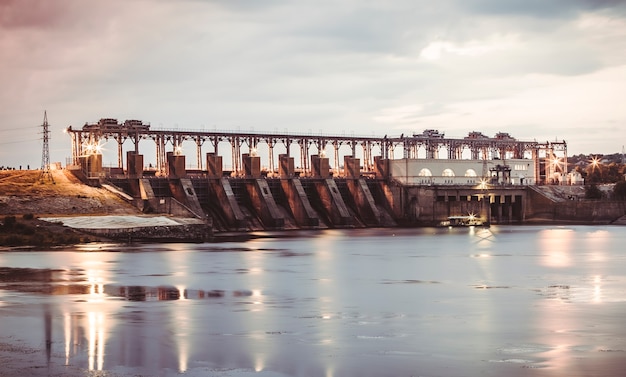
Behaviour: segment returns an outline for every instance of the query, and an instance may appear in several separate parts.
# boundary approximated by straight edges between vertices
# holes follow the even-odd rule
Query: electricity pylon
[[[50,170],[49,142],[50,135],[49,126],[47,119],[47,113],[48,112],[44,111],[44,120],[42,125],[43,129],[43,142],[42,159],[41,170],[39,178],[40,182],[43,183],[48,180],[55,184],[53,176]]]

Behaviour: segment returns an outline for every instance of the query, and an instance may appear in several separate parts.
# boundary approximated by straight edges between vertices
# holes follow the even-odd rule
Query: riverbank
[[[10,215],[0,219],[0,248],[14,248],[24,247],[37,248],[69,245],[101,241],[106,239],[93,235],[89,235],[79,230],[66,227],[62,223],[45,221],[35,218],[31,215],[16,216]]]
[[[130,200],[125,200],[114,191],[82,184],[70,171],[56,170],[52,172],[54,182],[40,180],[40,171],[28,171],[0,171],[0,247],[47,247],[99,241],[132,242],[155,242],[182,241],[201,242],[209,240],[246,238],[246,233],[240,229],[260,230],[264,228],[251,213],[245,220],[249,222],[238,230],[219,227],[219,220],[214,223],[199,220],[160,214],[145,215]],[[514,211],[519,219],[523,210],[525,219],[511,221],[517,224],[571,224],[588,225],[613,223],[625,225],[626,219],[615,220],[625,213],[624,203],[574,200],[582,191],[580,186],[542,186],[529,190],[528,204],[521,208],[511,210],[512,206],[500,208],[502,215],[511,217]],[[403,223],[404,226],[431,225],[438,223],[436,213],[426,216],[422,213],[430,207],[420,203],[423,198],[427,204],[433,194],[416,192],[415,197],[421,199],[414,203],[415,211],[432,220],[432,224],[415,220],[413,224]],[[450,196],[453,200],[433,202],[439,207],[438,213],[462,213],[471,202],[457,200],[457,194]],[[124,224],[138,219],[140,223],[130,226]],[[37,219],[50,219],[45,223]],[[10,226],[1,225],[8,221]]]
[[[209,240],[212,232],[209,225],[203,221],[193,218],[182,218],[159,215],[146,215],[111,191],[83,184],[69,172],[62,170],[51,171],[55,182],[39,180],[39,171],[0,171],[0,248],[38,248],[111,241],[127,243],[132,242],[159,242],[180,241],[199,242]]]

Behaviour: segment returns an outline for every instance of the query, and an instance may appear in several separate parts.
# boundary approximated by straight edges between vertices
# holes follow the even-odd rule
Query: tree
[[[624,165],[619,163],[611,162],[607,164],[602,163],[597,159],[592,159],[592,161],[585,169],[585,174],[583,176],[588,184],[609,183],[615,183],[623,180],[623,176],[625,169]]]
[[[594,184],[592,184],[588,186],[585,186],[585,199],[602,199],[602,195],[603,197],[602,191]]]
[[[5,229],[11,229],[15,226],[16,222],[16,217],[14,216],[6,216],[4,219],[3,225]]]
[[[613,193],[612,195],[614,200],[626,200],[626,181],[621,181],[617,183],[616,183],[613,189]]]
[[[602,164],[595,160],[585,168],[585,182],[591,184],[602,183]]]

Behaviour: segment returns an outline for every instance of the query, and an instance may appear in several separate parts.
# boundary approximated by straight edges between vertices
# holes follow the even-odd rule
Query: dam
[[[464,138],[447,138],[436,130],[426,130],[420,134],[388,137],[275,133],[155,129],[140,120],[119,121],[104,117],[98,122],[75,129],[70,126],[65,130],[71,137],[72,155],[66,166],[85,182],[107,188],[145,212],[194,217],[206,220],[215,231],[307,229],[438,225],[449,217],[471,215],[493,224],[524,223],[545,209],[545,196],[536,187],[567,184],[567,145],[565,141],[520,141],[502,131],[491,138],[479,132],[471,132]],[[117,166],[103,167],[102,143],[111,140],[117,143]],[[185,151],[190,144],[195,151],[195,166],[188,164]],[[620,216],[600,213],[599,220]]]

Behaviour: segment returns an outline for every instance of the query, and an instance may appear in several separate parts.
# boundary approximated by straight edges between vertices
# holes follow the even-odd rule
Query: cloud
[[[622,69],[626,64],[626,27],[622,1],[555,0],[551,1],[442,0],[437,2],[393,1],[274,1],[140,0],[86,3],[78,0],[21,0],[0,2],[0,104],[0,127],[37,126],[46,108],[51,124],[59,128],[96,121],[102,117],[144,120],[163,127],[208,127],[240,129],[370,133],[404,133],[439,127],[461,135],[486,127],[508,132],[507,127],[525,126],[524,131],[541,138],[548,128],[559,127],[562,137],[568,139],[568,124],[580,121],[578,109],[590,104],[585,120],[622,122],[625,115],[595,97],[624,98]],[[68,154],[68,141],[52,134],[59,161]],[[0,166],[16,159],[6,146],[0,156]],[[558,95],[577,112],[566,111],[567,105],[555,107],[550,96]],[[8,143],[20,136],[0,130]],[[39,158],[36,152],[28,157],[34,166]],[[597,86],[597,81],[610,78],[610,84]],[[575,83],[577,92],[567,93],[570,83]],[[33,144],[28,150],[41,149]]]
[[[514,16],[538,18],[572,18],[583,12],[605,10],[624,12],[626,5],[622,0],[553,0],[549,1],[539,0],[510,0],[506,1],[492,0],[467,0],[458,4],[476,13],[481,14],[504,16]]]

